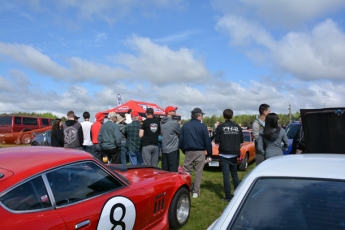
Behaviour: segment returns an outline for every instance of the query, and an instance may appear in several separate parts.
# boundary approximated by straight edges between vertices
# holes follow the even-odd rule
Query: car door
[[[60,214],[69,229],[114,229],[118,226],[123,229],[143,229],[146,223],[144,218],[140,219],[137,213],[141,213],[145,216],[145,205],[147,198],[144,190],[139,189],[134,191],[127,186],[99,165],[92,162],[82,162],[60,168],[50,172],[46,175],[49,182],[56,206],[56,209]]]

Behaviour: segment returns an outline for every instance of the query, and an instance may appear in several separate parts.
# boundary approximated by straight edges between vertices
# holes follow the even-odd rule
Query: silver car
[[[42,133],[34,137],[32,141],[31,146],[50,146],[51,144],[51,134],[50,136],[51,130],[49,130],[47,131]]]
[[[306,229],[345,229],[345,155],[339,154],[300,154],[274,157],[263,162],[249,173],[236,189],[235,195],[220,217],[207,230],[254,229],[296,229],[301,230]]]

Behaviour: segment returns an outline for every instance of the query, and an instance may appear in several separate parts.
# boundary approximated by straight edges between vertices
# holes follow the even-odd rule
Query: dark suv
[[[32,117],[24,116],[7,115],[3,116],[0,116],[0,140],[2,140],[9,144],[15,143],[19,144],[21,143],[26,144],[30,144],[33,137],[33,131],[37,134],[45,131],[51,128],[53,123],[53,119],[47,118]]]

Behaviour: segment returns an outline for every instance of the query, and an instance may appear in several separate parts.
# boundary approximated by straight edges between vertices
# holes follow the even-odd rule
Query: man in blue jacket
[[[182,126],[179,141],[180,148],[185,155],[184,165],[184,169],[187,173],[191,174],[193,166],[194,165],[195,172],[194,185],[192,189],[193,196],[191,197],[196,198],[200,196],[200,189],[202,174],[205,163],[205,149],[207,152],[207,161],[211,161],[212,151],[212,147],[211,142],[206,125],[202,124],[201,122],[204,114],[200,108],[196,108],[191,111],[191,115],[192,119],[188,122]]]

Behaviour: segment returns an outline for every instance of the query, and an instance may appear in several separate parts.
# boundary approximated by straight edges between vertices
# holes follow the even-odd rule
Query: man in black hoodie
[[[73,111],[68,111],[67,116],[68,120],[62,125],[62,130],[64,142],[64,147],[67,148],[78,149],[82,149],[83,142],[84,140],[83,136],[83,132],[81,124],[77,121],[75,121],[75,115]]]
[[[225,109],[223,112],[223,116],[226,120],[224,123],[217,126],[215,134],[215,143],[219,144],[219,148],[220,164],[222,170],[225,196],[222,200],[229,202],[232,197],[231,193],[230,176],[229,174],[231,173],[234,185],[234,190],[238,186],[239,182],[237,171],[237,158],[240,154],[240,149],[243,143],[243,139],[242,128],[238,125],[231,121],[234,112],[230,109]]]

